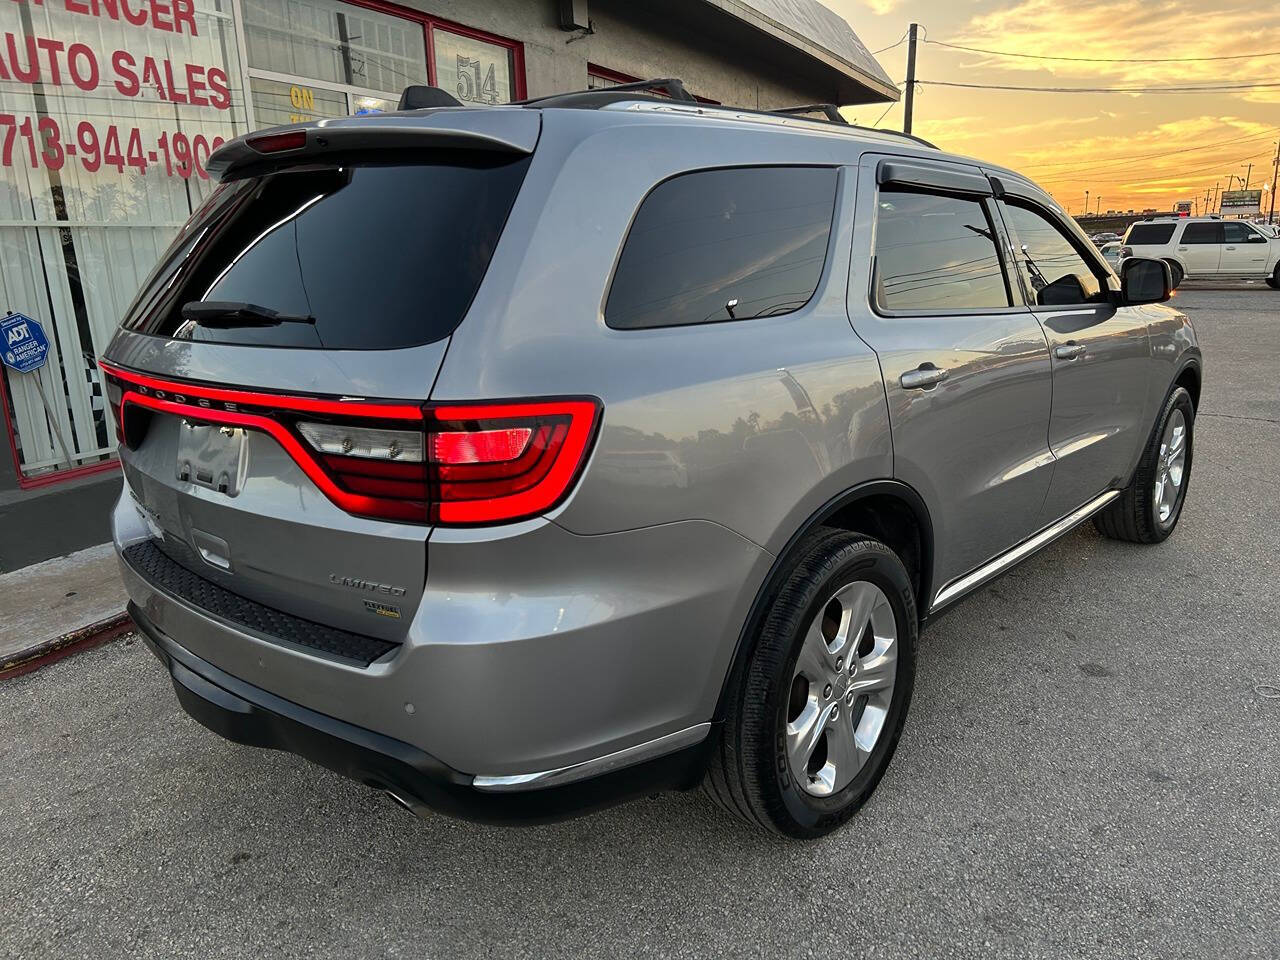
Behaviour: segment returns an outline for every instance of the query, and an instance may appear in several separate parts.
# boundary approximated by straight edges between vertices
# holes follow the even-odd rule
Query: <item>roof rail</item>
[[[681,80],[674,78],[658,78],[619,84],[607,87],[562,93],[519,101],[520,106],[554,106],[563,100],[570,100],[577,104],[581,98],[594,97],[609,97],[615,94],[634,92],[665,92],[673,100],[694,103],[698,102],[696,98],[688,92]]]
[[[518,101],[512,105],[531,107],[601,108],[614,103],[639,99],[659,103],[693,104],[711,116],[720,111],[769,117],[792,116],[811,122],[838,125],[851,131],[856,130],[903,138],[933,149],[938,149],[934,143],[905,132],[850,124],[841,114],[837,105],[830,103],[818,103],[767,110],[701,102],[689,92],[679,78],[655,78],[595,89],[566,92]],[[446,91],[435,87],[416,85],[405,88],[398,109],[403,110],[427,107],[465,106]],[[664,92],[668,97],[644,96]],[[804,114],[823,114],[821,118]]]
[[[832,103],[815,103],[811,104],[775,109],[768,112],[784,115],[799,115],[817,113],[823,113],[829,122],[848,125],[848,121],[843,116],[836,105]]]

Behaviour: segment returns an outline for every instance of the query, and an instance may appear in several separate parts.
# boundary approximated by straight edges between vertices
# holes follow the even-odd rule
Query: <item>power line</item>
[[[1197,62],[1226,61],[1280,56],[1280,51],[1245,54],[1203,57],[1149,58],[1105,58],[1041,55],[987,49],[940,41],[926,40],[925,42],[954,49],[997,56],[1044,60],[1102,63],[1174,63]]]
[[[1166,151],[1120,162],[1104,162],[1100,165],[1084,167],[1080,170],[1053,170],[1045,173],[1043,182],[1052,182],[1064,180],[1072,180],[1091,176],[1095,173],[1106,173],[1124,169],[1136,165],[1141,165],[1143,161],[1195,151],[1235,144],[1245,144],[1270,139],[1271,133],[1248,138],[1239,138],[1202,146],[1173,151]]]
[[[870,51],[871,55],[875,56],[879,54],[895,48],[905,42],[909,32],[907,30],[898,41],[890,45],[875,51]]]
[[[1103,183],[1109,184],[1140,185],[1150,183],[1169,182],[1210,171],[1228,169],[1252,160],[1270,155],[1270,149],[1260,153],[1255,153],[1234,161],[1215,162],[1201,167],[1168,175],[1151,177],[1141,180],[1134,180],[1127,176],[1097,178],[1089,176],[1078,176],[1064,179],[1096,184]]]
[[[875,122],[870,126],[878,128],[884,119],[893,108],[894,106],[898,105],[898,101],[892,101],[886,108]]]
[[[916,79],[919,84],[960,88],[1011,91],[1072,94],[1085,93],[1191,93],[1248,90],[1270,88],[1280,88],[1280,82],[1252,82],[1237,84],[1226,84],[1148,87],[1052,87],[980,84]]]
[[[1119,161],[1137,161],[1202,150],[1237,143],[1243,143],[1273,136],[1274,132],[1247,137],[1234,137],[1223,140],[1177,150],[1163,150],[1156,153],[1113,157],[1103,162],[1108,164]],[[1047,167],[1062,168],[1088,167],[1099,161],[1091,160],[1080,161],[1076,160],[1028,164],[1022,169],[1035,169]],[[1060,170],[1047,171],[1052,175]]]

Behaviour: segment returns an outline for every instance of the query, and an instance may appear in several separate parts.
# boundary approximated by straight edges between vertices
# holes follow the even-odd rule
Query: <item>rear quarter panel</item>
[[[527,231],[528,241],[509,262],[495,263],[479,300],[454,336],[432,400],[572,394],[597,395],[604,403],[603,424],[590,464],[574,495],[551,516],[575,534],[600,534],[682,520],[705,520],[721,524],[774,553],[826,499],[862,480],[891,476],[891,447],[883,387],[876,355],[851,332],[845,304],[855,168],[843,169],[826,267],[817,292],[807,306],[787,316],[651,330],[613,330],[604,323],[603,308],[617,257],[637,207],[655,185],[680,172],[728,165],[725,158],[741,158],[741,165],[795,164],[856,165],[861,145],[847,136],[816,136],[719,124],[700,127],[655,116],[619,124],[604,111],[545,111],[543,138],[526,182],[525,193],[546,198],[535,211],[523,195],[507,231]]]

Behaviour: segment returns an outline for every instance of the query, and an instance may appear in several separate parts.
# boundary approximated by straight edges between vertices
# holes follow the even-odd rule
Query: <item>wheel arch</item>
[[[1186,389],[1191,397],[1193,408],[1199,410],[1202,381],[1202,375],[1200,364],[1194,359],[1188,359],[1182,365],[1174,378],[1172,388],[1180,386]]]
[[[898,480],[880,479],[859,484],[832,498],[810,516],[791,536],[779,552],[753,602],[739,634],[733,657],[724,677],[714,716],[715,721],[723,719],[727,694],[733,688],[753,648],[753,638],[767,612],[770,602],[782,587],[798,559],[798,548],[809,535],[823,526],[873,535],[895,550],[907,568],[917,595],[917,617],[922,627],[925,621],[933,587],[934,531],[928,508],[924,500],[914,488]]]

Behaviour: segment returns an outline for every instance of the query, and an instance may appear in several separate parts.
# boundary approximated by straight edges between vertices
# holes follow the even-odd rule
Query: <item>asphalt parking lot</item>
[[[1277,957],[1280,949],[1280,700],[1268,697],[1280,683],[1280,515],[1274,479],[1280,472],[1280,294],[1262,286],[1186,286],[1174,301],[1193,318],[1207,358],[1190,493],[1179,529],[1167,544],[1152,549],[1104,541],[1088,525],[1056,544],[931,626],[922,639],[915,699],[898,754],[873,800],[846,829],[818,843],[782,843],[746,830],[696,795],[662,795],[564,824],[516,830],[476,826],[438,817],[416,821],[376,793],[292,757],[225,743],[181,714],[162,670],[139,640],[125,639],[0,684],[1,955],[16,957],[732,956]]]

